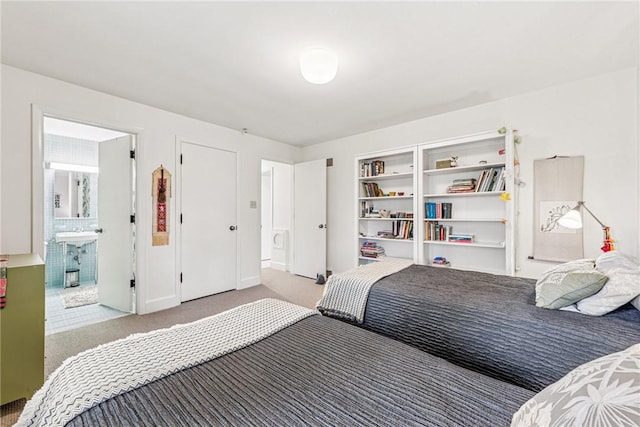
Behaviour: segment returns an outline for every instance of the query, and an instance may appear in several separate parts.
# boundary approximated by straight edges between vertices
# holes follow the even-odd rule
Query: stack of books
[[[383,247],[379,246],[374,242],[365,241],[361,246],[360,250],[363,257],[370,258],[379,258],[385,256],[385,251]]]
[[[463,179],[454,179],[453,183],[447,189],[447,193],[462,193],[475,192],[476,186],[476,178],[465,178]]]
[[[449,242],[462,243],[473,243],[474,241],[474,235],[472,234],[449,234],[448,239]]]
[[[450,267],[450,263],[445,257],[441,257],[437,256],[438,257],[434,257],[432,264],[433,266],[442,267]]]

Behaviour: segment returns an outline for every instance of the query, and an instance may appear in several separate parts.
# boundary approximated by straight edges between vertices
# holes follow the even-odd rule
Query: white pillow
[[[609,277],[609,279],[599,292],[576,303],[577,310],[584,314],[599,316],[614,310],[632,300],[640,294],[640,266],[630,258],[618,252],[612,251],[602,255],[596,260],[595,269]]]
[[[640,296],[639,296],[635,298],[631,301],[631,303],[636,309],[640,310]]]
[[[556,426],[626,426],[631,427],[640,425],[640,344],[636,344],[623,351],[611,354],[579,366],[555,383],[545,388],[520,408],[513,416],[511,427],[535,426],[539,427]]]

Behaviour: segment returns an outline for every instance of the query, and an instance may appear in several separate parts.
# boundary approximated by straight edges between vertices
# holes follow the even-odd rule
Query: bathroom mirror
[[[93,218],[97,216],[97,173],[82,172],[63,170],[55,170],[53,204],[56,218]]]

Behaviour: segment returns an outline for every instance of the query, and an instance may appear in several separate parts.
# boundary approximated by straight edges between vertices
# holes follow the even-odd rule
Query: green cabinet
[[[44,383],[44,333],[45,311],[45,290],[44,263],[37,254],[8,255],[6,306],[0,310],[0,405],[23,398],[29,399]]]

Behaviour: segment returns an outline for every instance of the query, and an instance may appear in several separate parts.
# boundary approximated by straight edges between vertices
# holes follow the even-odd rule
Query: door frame
[[[294,205],[295,201],[294,196],[294,170],[295,162],[281,158],[261,156],[259,158],[258,173],[259,179],[258,183],[260,204],[262,201],[262,188],[261,183],[262,161],[268,161],[283,164],[290,166],[290,176],[291,188],[289,196],[291,209],[289,213],[289,221],[290,225],[289,232],[289,238],[287,243],[289,246],[289,256],[286,263],[289,265],[289,274],[293,268],[293,259],[295,248],[294,237]],[[262,283],[262,261],[259,259],[260,283]],[[273,176],[272,174],[272,197],[273,195]],[[261,212],[259,218],[259,224],[262,221]],[[261,241],[259,245],[263,245]]]
[[[269,216],[270,222],[268,225],[269,231],[268,238],[264,234],[264,227],[265,223],[264,219],[265,194],[263,194],[263,190],[265,190],[264,180],[266,172],[261,170],[261,175],[260,198],[259,202],[260,214],[260,229],[261,233],[260,250],[261,268],[263,263],[266,259],[264,258],[265,252],[264,254],[265,245],[268,246],[269,261],[271,260],[272,252],[271,254],[272,244],[271,238],[273,234],[273,174],[274,170],[273,167],[268,171],[269,183],[269,201],[270,209]],[[266,245],[268,239],[270,243]],[[262,167],[262,160],[261,162],[261,169]]]
[[[44,116],[88,125],[110,129],[130,134],[134,137],[136,150],[135,177],[136,195],[135,193],[136,219],[136,224],[146,224],[151,222],[146,218],[142,218],[144,209],[140,209],[141,175],[138,171],[145,138],[145,134],[142,128],[118,123],[111,123],[54,108],[35,104],[31,104],[31,155],[32,159],[31,168],[31,243],[30,252],[38,254],[43,260],[45,250],[44,237]],[[149,232],[146,228],[137,226],[134,238],[136,263],[133,270],[136,280],[136,289],[133,313],[145,312],[144,302],[146,289],[143,285],[146,279],[141,260],[145,260],[146,252],[144,245],[138,244],[148,237]]]
[[[253,285],[245,286],[241,283],[241,237],[244,230],[240,223],[240,216],[241,210],[240,201],[238,195],[238,190],[240,183],[239,167],[240,163],[240,152],[210,144],[199,142],[194,142],[193,139],[176,136],[175,141],[175,157],[176,161],[175,188],[174,192],[175,196],[176,216],[176,225],[175,236],[176,242],[182,242],[182,229],[179,217],[182,213],[182,195],[180,190],[182,183],[182,176],[181,149],[182,143],[186,143],[223,151],[234,153],[236,156],[236,163],[235,167],[236,175],[236,231],[236,285],[235,290],[242,289]],[[182,247],[181,243],[176,243],[175,248],[175,263],[176,267],[175,272],[175,294],[178,304],[182,305],[182,290],[180,277],[182,270]]]

